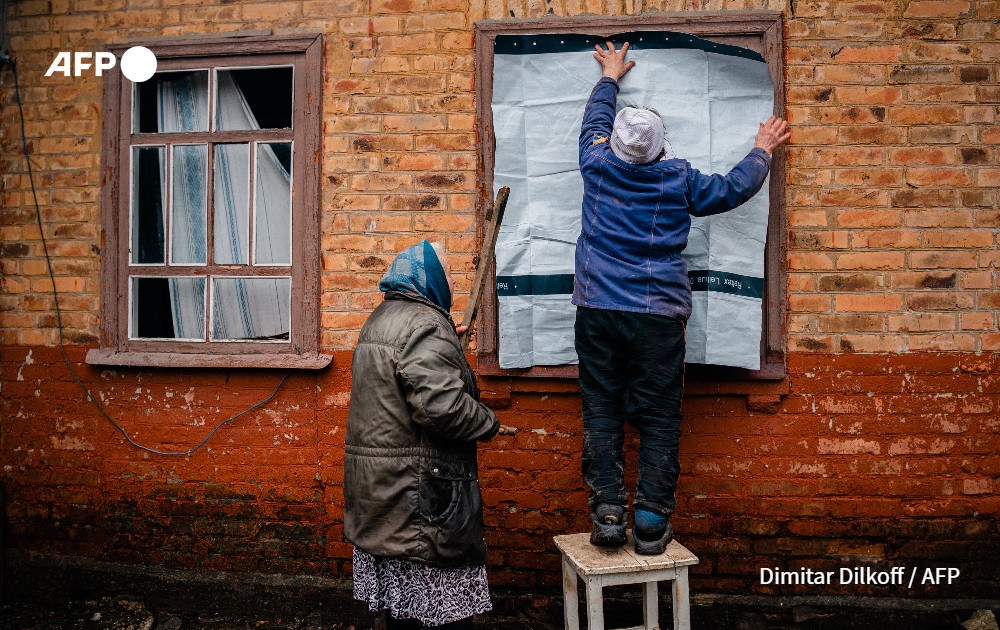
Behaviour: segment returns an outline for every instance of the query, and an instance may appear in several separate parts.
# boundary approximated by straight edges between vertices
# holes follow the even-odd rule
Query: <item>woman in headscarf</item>
[[[374,610],[386,610],[386,629],[433,627],[447,629],[472,629],[472,615],[490,611],[491,606],[485,570],[486,552],[481,498],[477,470],[477,441],[492,438],[500,428],[495,414],[479,402],[475,377],[464,356],[450,313],[453,283],[444,257],[426,240],[400,253],[378,285],[386,297],[363,326],[352,363],[352,386],[345,453],[345,537],[353,544],[354,596]]]

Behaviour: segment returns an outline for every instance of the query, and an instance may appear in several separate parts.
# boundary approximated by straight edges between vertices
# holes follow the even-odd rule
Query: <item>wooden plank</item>
[[[90,365],[207,368],[253,368],[322,369],[331,363],[332,355],[315,353],[305,354],[282,353],[266,354],[221,354],[162,352],[116,352],[111,349],[90,349],[84,361]]]
[[[495,247],[510,191],[509,187],[505,186],[498,191],[495,202],[491,210],[485,216],[486,227],[482,245],[478,259],[476,272],[469,298],[463,318],[462,325],[466,327],[460,338],[463,351],[468,349],[473,324],[477,315],[480,301],[486,283],[489,279],[488,271],[492,267]]]
[[[303,32],[262,36],[247,36],[227,37],[219,35],[203,39],[187,37],[166,41],[141,38],[130,41],[126,44],[117,44],[109,46],[109,50],[118,54],[135,45],[143,45],[153,51],[158,60],[163,59],[231,55],[275,53],[300,53],[323,35],[316,31]]]
[[[690,630],[690,600],[689,593],[688,572],[686,568],[683,568],[672,583],[672,590],[673,624],[674,630]]]
[[[644,630],[654,630],[658,625],[658,606],[659,602],[658,593],[658,585],[656,581],[651,581],[644,584],[643,599]]]
[[[565,630],[580,630],[579,621],[579,607],[577,589],[577,576],[573,567],[564,559],[562,565],[564,600],[564,626]]]
[[[121,95],[121,72],[110,72],[104,75],[103,115],[101,155],[102,185],[100,203],[100,344],[104,347],[117,347],[119,342],[119,319],[117,315],[120,304],[119,271],[120,252],[127,251],[127,245],[123,248],[121,244],[119,214],[116,210],[119,204],[121,168],[120,134],[125,130],[123,126]]]
[[[586,580],[586,594],[587,604],[588,630],[605,630],[603,608],[603,590],[601,582],[598,578],[597,580]]]

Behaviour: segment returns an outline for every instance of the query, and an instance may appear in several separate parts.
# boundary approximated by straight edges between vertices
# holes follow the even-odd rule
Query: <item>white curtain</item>
[[[206,230],[205,199],[207,148],[203,151],[192,145],[172,146],[171,157],[172,184],[170,215],[171,236],[168,240],[169,260],[174,263],[204,263]],[[208,99],[207,72],[191,72],[176,80],[158,82],[158,132],[207,131]],[[170,280],[169,285],[175,339],[204,339],[204,281]],[[166,190],[166,181],[161,179],[161,189]]]
[[[290,277],[215,279],[212,287],[213,321],[212,338],[217,339],[251,339],[287,337],[290,327]],[[291,260],[291,175],[268,144],[258,144],[255,201],[256,264],[291,265]],[[241,145],[217,145],[215,189],[215,262],[222,264],[248,264],[247,206],[250,150],[234,148]],[[183,145],[174,147],[171,261],[175,263],[205,263],[207,238],[204,200],[207,189],[207,151],[203,161],[197,151]],[[207,73],[196,72],[179,81],[161,81],[158,85],[159,132],[207,131],[208,99]],[[219,129],[260,129],[244,96],[228,71],[219,71],[217,75],[217,125]],[[187,283],[171,282],[170,287],[176,338],[200,338],[204,320],[204,303],[195,287]]]

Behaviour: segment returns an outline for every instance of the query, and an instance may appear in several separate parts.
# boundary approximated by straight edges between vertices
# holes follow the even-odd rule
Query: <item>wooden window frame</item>
[[[497,35],[578,33],[602,36],[637,30],[666,30],[692,34],[709,40],[746,47],[761,54],[767,63],[775,89],[774,114],[783,115],[785,107],[781,12],[772,11],[736,12],[690,12],[627,16],[550,17],[520,20],[483,20],[475,23],[476,77],[476,128],[478,153],[477,174],[480,185],[477,201],[477,218],[481,233],[486,210],[491,206],[495,149],[492,115],[493,50]],[[687,376],[696,380],[716,381],[785,380],[787,289],[786,251],[785,160],[784,151],[778,148],[773,155],[770,183],[770,208],[765,255],[765,284],[761,348],[761,368],[757,370],[692,364],[687,366]],[[577,378],[577,365],[544,366],[516,369],[501,369],[498,358],[498,305],[495,288],[484,293],[477,338],[479,373],[485,376],[500,376]],[[495,287],[495,264],[490,266],[491,286]],[[745,389],[734,383],[733,392]],[[595,70],[594,83],[600,77]]]
[[[320,176],[322,80],[322,35],[318,33],[184,38],[131,43],[110,48],[119,57],[130,46],[143,45],[155,53],[159,71],[270,66],[294,66],[292,129],[143,134],[133,129],[133,84],[117,72],[106,73],[103,109],[102,177],[104,181],[101,202],[102,242],[100,347],[88,351],[86,362],[97,365],[199,367],[323,368],[333,359],[319,352],[320,238]],[[252,142],[292,142],[292,265],[215,265],[211,255],[213,243],[211,213],[205,217],[208,223],[206,265],[173,267],[143,264],[132,266],[129,254],[131,181],[131,153],[133,145],[208,144],[211,163],[213,143]],[[211,340],[209,329],[204,342],[129,339],[129,276],[167,276],[173,275],[206,277],[206,309],[213,277],[291,277],[290,332],[288,341]],[[206,179],[208,200],[211,204],[213,182]]]

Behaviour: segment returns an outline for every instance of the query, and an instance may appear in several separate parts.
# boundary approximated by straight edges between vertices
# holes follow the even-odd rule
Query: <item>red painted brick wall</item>
[[[1000,441],[998,238],[998,25],[1000,3],[992,0],[614,2],[610,1],[303,0],[206,6],[179,0],[24,0],[11,7],[9,18],[40,202],[61,297],[69,354],[89,387],[136,441],[177,451],[194,445],[217,423],[269,394],[283,373],[273,371],[90,369],[81,362],[99,329],[100,80],[42,76],[58,50],[103,50],[109,42],[201,32],[308,29],[325,31],[323,170],[322,344],[336,359],[327,371],[294,374],[270,404],[227,425],[197,454],[176,459],[142,454],[86,403],[59,357],[51,294],[23,160],[9,69],[0,88],[0,271],[0,477],[7,494],[8,544],[15,549],[199,569],[348,575],[350,548],[342,540],[342,442],[348,402],[350,351],[364,317],[380,299],[374,285],[394,253],[426,235],[444,240],[467,289],[475,246],[475,161],[472,23],[478,19],[667,10],[775,9],[785,12],[788,115],[795,127],[788,153],[788,380],[780,385],[748,384],[741,394],[715,395],[702,383],[686,398],[677,530],[681,540],[701,556],[693,588],[704,592],[946,596],[995,596],[1000,572],[989,550],[998,544]],[[585,496],[579,477],[579,398],[573,382],[489,379],[483,383],[504,421],[523,430],[482,447],[481,466],[489,529],[491,580],[500,586],[553,587],[559,580],[551,535],[586,529]],[[953,587],[796,589],[759,586],[759,566],[834,568],[859,565],[959,566],[963,576]]]
[[[837,570],[842,566],[959,566],[963,577],[955,586],[919,589],[853,588],[823,591],[873,595],[986,596],[996,592],[996,559],[987,551],[997,543],[997,433],[1000,428],[1000,374],[995,356],[926,353],[897,356],[795,354],[789,360],[791,390],[774,409],[749,411],[746,396],[691,396],[686,399],[676,526],[679,537],[703,559],[695,571],[697,590],[728,592],[786,592],[756,585],[759,566]],[[336,353],[334,368],[321,374],[295,374],[268,406],[223,428],[201,452],[177,459],[148,455],[134,448],[84,401],[55,348],[5,348],[3,358],[3,479],[7,489],[10,546],[24,550],[201,569],[347,575],[351,547],[342,541],[342,451],[349,393],[349,352]],[[578,472],[580,446],[579,397],[572,382],[515,382],[500,420],[523,429],[517,437],[499,437],[481,448],[481,473],[489,531],[491,579],[497,584],[539,588],[559,583],[559,566],[550,541],[553,534],[587,530],[586,497]],[[69,352],[85,380],[135,441],[164,450],[183,450],[197,443],[214,425],[269,394],[282,376],[281,372],[92,370],[82,364],[82,350]],[[634,478],[636,435],[630,431],[627,473]],[[817,594],[814,586],[797,592]]]

